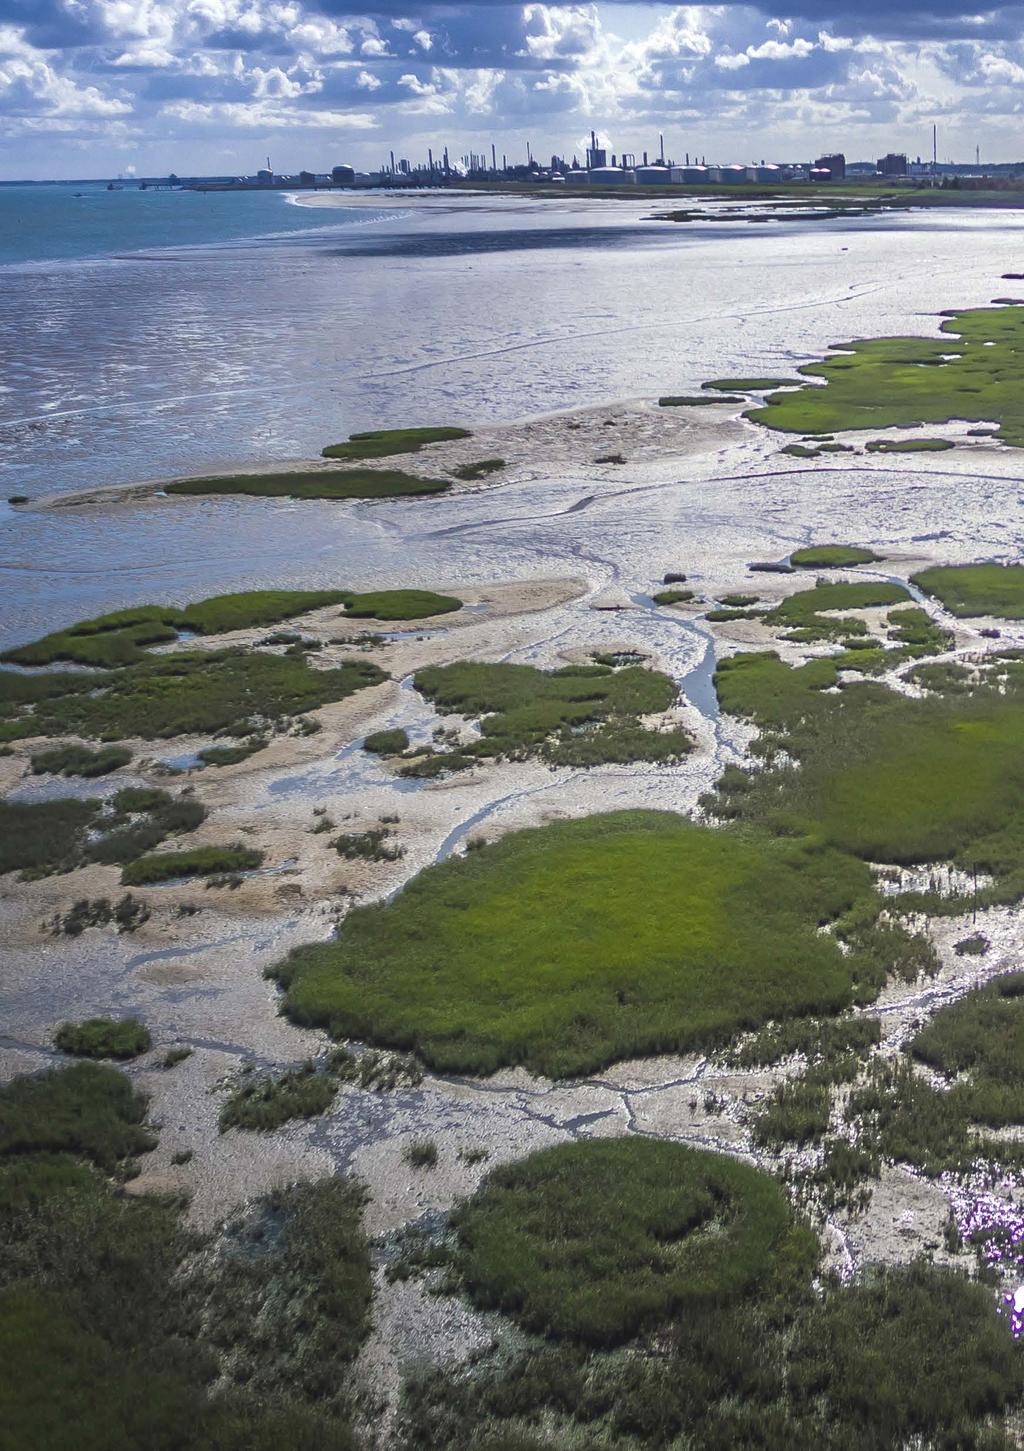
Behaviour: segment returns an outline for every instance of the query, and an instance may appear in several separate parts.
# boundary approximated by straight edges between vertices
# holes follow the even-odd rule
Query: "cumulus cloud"
[[[663,129],[683,148],[744,160],[749,149],[804,157],[821,145],[866,155],[893,146],[919,149],[934,117],[952,141],[969,136],[984,117],[988,147],[1017,156],[1017,121],[1024,97],[1024,3],[972,10],[960,0],[893,5],[891,0],[726,0],[714,5],[615,5],[496,0],[373,0],[365,11],[344,0],[0,0],[0,175],[26,174],[26,158],[46,154],[48,171],[79,168],[82,153],[97,156],[93,171],[135,164],[141,172],[237,169],[286,137],[291,166],[324,164],[338,145],[348,145],[356,162],[375,163],[384,136],[416,155],[432,144],[468,138],[478,150],[481,134],[533,138],[535,152],[565,149],[594,125],[610,133],[617,149],[639,150]]]

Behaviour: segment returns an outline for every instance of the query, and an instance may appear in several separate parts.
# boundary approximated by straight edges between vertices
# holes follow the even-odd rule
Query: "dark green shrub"
[[[363,745],[364,750],[378,755],[398,755],[409,748],[409,738],[405,730],[400,728],[391,728],[372,733],[364,738]]]
[[[58,1049],[74,1056],[93,1058],[126,1059],[137,1057],[151,1048],[152,1040],[148,1029],[136,1018],[116,1020],[98,1017],[76,1022],[66,1022],[57,1030],[54,1040]]]

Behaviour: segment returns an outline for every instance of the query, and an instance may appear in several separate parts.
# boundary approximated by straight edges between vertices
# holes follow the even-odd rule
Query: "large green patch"
[[[622,812],[516,833],[484,849],[425,870],[390,903],[357,908],[346,918],[335,941],[299,949],[275,969],[293,1020],[327,1025],[334,1035],[414,1050],[435,1068],[486,1073],[516,1062],[534,1071],[561,1076],[588,1072],[628,1056],[691,1049],[776,1018],[815,1011],[834,1012],[850,1001],[860,964],[818,928],[859,901],[874,901],[866,866],[832,850],[749,830],[712,830],[667,813]]]
[[[1024,619],[1024,565],[975,564],[959,566],[938,566],[927,569],[914,576],[912,582],[925,592],[935,597],[956,616],[963,618],[986,616],[1017,620]]]
[[[770,394],[762,407],[751,410],[746,416],[779,431],[819,435],[845,430],[939,424],[954,420],[989,421],[1000,425],[996,437],[1008,444],[1024,447],[1024,369],[1024,307],[1012,306],[969,310],[952,314],[941,325],[942,338],[906,337],[877,338],[838,345],[834,357],[798,369],[806,377],[825,380],[795,390]]]
[[[455,1265],[476,1304],[508,1313],[528,1330],[596,1345],[616,1344],[675,1315],[698,1316],[768,1282],[783,1259],[790,1273],[801,1263],[808,1278],[817,1255],[812,1235],[796,1231],[785,1191],[765,1174],[727,1157],[653,1139],[618,1138],[553,1147],[496,1171],[453,1219],[460,1242]]]
[[[536,755],[554,765],[594,765],[604,762],[673,761],[692,750],[692,738],[681,728],[659,731],[646,728],[641,717],[667,711],[678,697],[678,688],[668,675],[633,666],[616,670],[604,665],[570,666],[548,672],[522,665],[466,662],[425,668],[415,676],[415,687],[434,702],[440,712],[480,718],[480,738],[460,745],[454,755],[456,765],[468,758],[521,759]]]
[[[838,694],[825,694],[822,688],[837,685],[837,663],[855,669],[858,651],[792,668],[768,654],[739,655],[721,663],[715,679],[723,708],[755,720],[764,728],[758,749],[771,760],[780,750],[800,763],[797,770],[785,759],[767,772],[726,771],[718,787],[722,815],[769,823],[774,828],[799,834],[816,833],[836,847],[872,861],[906,863],[952,860],[968,871],[990,872],[998,879],[991,900],[1011,900],[1024,891],[1024,702],[1018,677],[1008,674],[997,686],[913,700],[874,683],[847,684]]]

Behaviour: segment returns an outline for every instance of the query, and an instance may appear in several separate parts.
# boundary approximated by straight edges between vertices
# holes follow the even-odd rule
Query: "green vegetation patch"
[[[470,482],[479,480],[505,468],[507,462],[501,458],[488,458],[456,467],[452,471],[453,475],[460,480]]]
[[[764,377],[752,377],[748,378],[730,378],[714,380],[701,385],[707,389],[728,392],[762,392],[773,389],[795,386],[799,380],[792,378]]]
[[[954,1003],[940,1009],[909,1044],[912,1055],[956,1082],[950,1092],[956,1096],[969,1120],[997,1128],[1024,1122],[1024,974],[1012,973],[1000,977]]]
[[[418,427],[408,428],[363,431],[351,434],[347,442],[326,446],[322,451],[322,457],[333,459],[371,459],[418,452],[423,447],[430,444],[464,439],[472,436],[470,430],[457,427]]]
[[[452,1219],[459,1239],[455,1266],[477,1306],[505,1311],[531,1332],[603,1346],[619,1343],[676,1316],[699,1317],[704,1310],[738,1298],[770,1280],[781,1258],[792,1271],[801,1253],[808,1278],[817,1256],[812,1235],[803,1230],[797,1249],[792,1215],[784,1190],[769,1177],[736,1160],[671,1143],[642,1138],[618,1138],[555,1146],[495,1171]]]
[[[650,1451],[698,1447],[703,1451],[887,1451],[912,1445],[961,1447],[973,1451],[1008,1451],[1014,1442],[1000,1415],[1020,1402],[1022,1357],[990,1291],[951,1271],[920,1262],[907,1267],[877,1268],[844,1285],[827,1281],[821,1298],[810,1292],[804,1275],[790,1274],[785,1290],[680,1316],[656,1342],[607,1352],[568,1346],[531,1346],[516,1355],[496,1355],[459,1374],[446,1366],[414,1386],[407,1400],[404,1451],[539,1451],[549,1447]]]
[[[911,595],[901,586],[885,583],[830,583],[819,581],[814,589],[801,591],[789,596],[764,617],[764,623],[785,629],[790,639],[805,642],[866,634],[866,624],[855,617],[828,618],[827,613],[880,607],[910,601]]]
[[[643,726],[642,717],[667,711],[678,697],[677,685],[666,675],[635,666],[573,665],[550,671],[522,665],[467,662],[426,668],[415,675],[414,686],[442,712],[480,718],[480,737],[460,744],[444,758],[468,762],[474,759],[525,759],[536,756],[554,765],[594,765],[606,762],[678,760],[693,748],[692,737],[682,729],[653,730]]]
[[[807,378],[821,380],[788,392],[773,394],[746,416],[775,430],[815,435],[847,430],[943,424],[956,420],[998,423],[997,437],[1004,443],[1024,447],[1024,392],[1021,388],[1021,359],[1024,354],[1024,308],[1006,307],[959,311],[942,320],[940,338],[896,337],[859,340],[838,345],[830,358],[797,370]],[[878,439],[881,452],[953,447],[949,440],[921,439],[904,444]]]
[[[463,602],[455,597],[424,590],[399,589],[347,595],[344,602],[346,614],[356,618],[372,618],[387,621],[415,620],[458,611],[462,608]]]
[[[160,844],[166,837],[192,831],[205,819],[205,807],[186,794],[175,798],[161,790],[128,787],[118,792],[108,801],[69,798],[35,803],[0,802],[0,874],[17,870],[27,880],[97,862],[120,865]]]
[[[264,749],[267,744],[266,739],[254,737],[247,742],[231,746],[223,745],[202,748],[198,753],[199,758],[208,766],[221,767],[237,764]]]
[[[84,1062],[34,1076],[18,1077],[0,1088],[0,1160],[16,1155],[67,1152],[87,1159],[102,1169],[112,1173],[119,1162],[152,1149],[155,1141],[143,1124],[148,1103],[144,1095],[137,1093],[124,1075],[109,1066]]]
[[[145,646],[174,640],[182,630],[207,636],[269,625],[328,605],[345,603],[352,596],[346,591],[253,591],[216,596],[181,608],[164,605],[143,605],[105,614],[73,625],[25,645],[3,652],[2,660],[27,666],[44,666],[60,661],[115,668],[145,660]]]
[[[959,566],[938,566],[926,569],[912,577],[912,582],[926,593],[938,599],[956,617],[967,618],[988,615],[1006,619],[1024,619],[1024,565],[975,564]]]
[[[127,864],[122,871],[122,883],[126,885],[151,885],[186,877],[227,875],[259,868],[265,857],[261,851],[239,844],[222,846],[212,845],[179,851],[159,853],[142,857]]]
[[[33,774],[47,773],[92,778],[107,774],[130,764],[132,758],[131,751],[119,746],[107,746],[94,750],[74,743],[63,743],[52,748],[31,754],[30,761]]]
[[[219,1119],[221,1133],[233,1127],[268,1132],[295,1118],[309,1119],[325,1111],[332,1104],[337,1092],[337,1080],[329,1074],[318,1070],[310,1059],[300,1066],[277,1075],[250,1075],[243,1077],[223,1104]]]
[[[798,458],[813,459],[830,454],[856,452],[851,446],[830,442],[814,446],[800,443],[787,444],[780,450],[781,454]]]
[[[956,446],[954,441],[930,438],[907,440],[896,440],[880,439],[868,441],[865,446],[866,452],[893,454],[948,451]]]
[[[694,598],[694,592],[686,589],[672,588],[656,592],[652,596],[653,602],[660,606],[668,606],[680,603],[691,602]]]
[[[868,549],[847,545],[816,545],[794,551],[790,557],[790,563],[799,568],[846,568],[879,561],[882,557]]]
[[[188,651],[150,659],[109,675],[94,691],[41,699],[24,719],[25,729],[39,735],[73,734],[106,741],[135,737],[151,740],[174,736],[219,733],[246,736],[386,680],[385,672],[368,660],[354,659],[330,670],[311,667],[304,658],[259,651]]]
[[[407,733],[404,729],[396,727],[372,733],[364,738],[363,749],[370,753],[386,756],[398,755],[409,749],[409,738]]]
[[[732,403],[739,404],[747,401],[743,396],[735,395],[712,397],[705,395],[667,395],[658,398],[658,407],[690,407],[709,406]]]
[[[442,494],[451,488],[451,480],[425,478],[390,469],[354,468],[350,469],[314,469],[303,471],[195,478],[177,481],[166,485],[166,493],[178,495],[242,495],[258,497],[285,497],[297,499],[340,500],[415,497]]]
[[[134,1058],[147,1051],[152,1045],[151,1034],[138,1018],[114,1019],[96,1017],[78,1022],[64,1022],[57,1031],[54,1040],[56,1047],[63,1052],[79,1057],[122,1060]]]
[[[66,1451],[71,1426],[77,1445],[109,1451],[189,1447],[191,1451],[357,1451],[351,1427],[350,1366],[367,1332],[370,1294],[369,1253],[360,1223],[365,1194],[342,1179],[276,1191],[212,1237],[201,1237],[183,1224],[180,1205],[165,1197],[127,1196],[83,1159],[121,1177],[131,1172],[125,1156],[154,1147],[140,1125],[146,1102],[117,1070],[88,1063],[40,1077],[18,1079],[0,1090],[0,1341],[6,1371],[0,1390],[0,1444],[5,1450]]]
[[[1024,770],[1018,748],[1024,726],[1024,686],[1018,674],[1004,676],[973,691],[911,699],[870,682],[847,683],[836,695],[822,692],[837,683],[838,668],[856,669],[859,657],[872,651],[849,651],[793,669],[771,654],[738,655],[720,663],[715,680],[722,708],[754,719],[763,727],[757,750],[770,762],[779,749],[799,762],[799,771],[786,763],[762,772],[725,772],[710,806],[720,815],[765,823],[782,832],[816,833],[836,847],[872,861],[908,864],[949,860],[966,872],[990,873],[996,881],[974,895],[933,898],[917,904],[920,910],[951,912],[1016,899],[1024,892]]]
[[[874,896],[865,865],[824,847],[771,837],[759,830],[710,829],[666,813],[621,812],[515,833],[486,848],[422,871],[393,901],[352,910],[333,942],[300,948],[272,971],[285,988],[285,1010],[298,1023],[327,1025],[332,1034],[415,1051],[430,1065],[445,1070],[489,1073],[511,1063],[558,1077],[593,1071],[617,1059],[660,1052],[688,1051],[775,1018],[839,1010],[852,999],[858,955],[845,956],[819,925]]]

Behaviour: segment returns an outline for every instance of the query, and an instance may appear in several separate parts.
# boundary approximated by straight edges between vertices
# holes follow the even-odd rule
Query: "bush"
[[[364,738],[363,748],[370,753],[387,756],[398,755],[409,748],[409,738],[405,730],[400,728],[391,728],[372,733]]]
[[[122,869],[122,882],[127,885],[149,885],[179,878],[241,872],[260,868],[265,855],[260,851],[237,844],[228,846],[207,846],[182,851],[159,853],[130,862]]]
[[[78,1022],[65,1022],[57,1031],[54,1039],[56,1047],[66,1053],[80,1057],[95,1058],[130,1059],[138,1056],[151,1048],[152,1040],[148,1030],[136,1017],[119,1020],[97,1017]]]
[[[614,1345],[677,1315],[699,1318],[705,1310],[764,1289],[783,1265],[810,1278],[817,1255],[812,1234],[796,1228],[783,1190],[768,1177],[737,1161],[663,1141],[633,1137],[595,1140],[543,1150],[489,1175],[475,1195],[452,1216],[458,1239],[455,1267],[476,1305],[505,1311],[527,1330],[595,1345]]]
[[[68,776],[97,777],[128,765],[132,759],[131,751],[119,746],[106,746],[94,751],[87,747],[69,744],[64,744],[32,755],[30,759],[31,767],[34,774],[50,773]]]
[[[125,1075],[108,1066],[84,1062],[35,1076],[17,1078],[0,1088],[0,1156],[40,1153],[65,1152],[80,1155],[111,1173],[119,1162],[151,1149],[156,1141],[142,1125],[148,1103],[144,1095],[135,1092]]]
[[[435,1142],[430,1139],[417,1139],[408,1144],[403,1151],[403,1158],[412,1168],[420,1168],[433,1169],[438,1161],[438,1150]]]
[[[232,1092],[222,1107],[219,1120],[221,1132],[234,1128],[268,1132],[295,1118],[309,1119],[325,1111],[334,1100],[337,1090],[337,1081],[327,1073],[319,1071],[310,1060],[296,1069],[289,1070],[277,1076],[255,1076],[244,1078]]]

